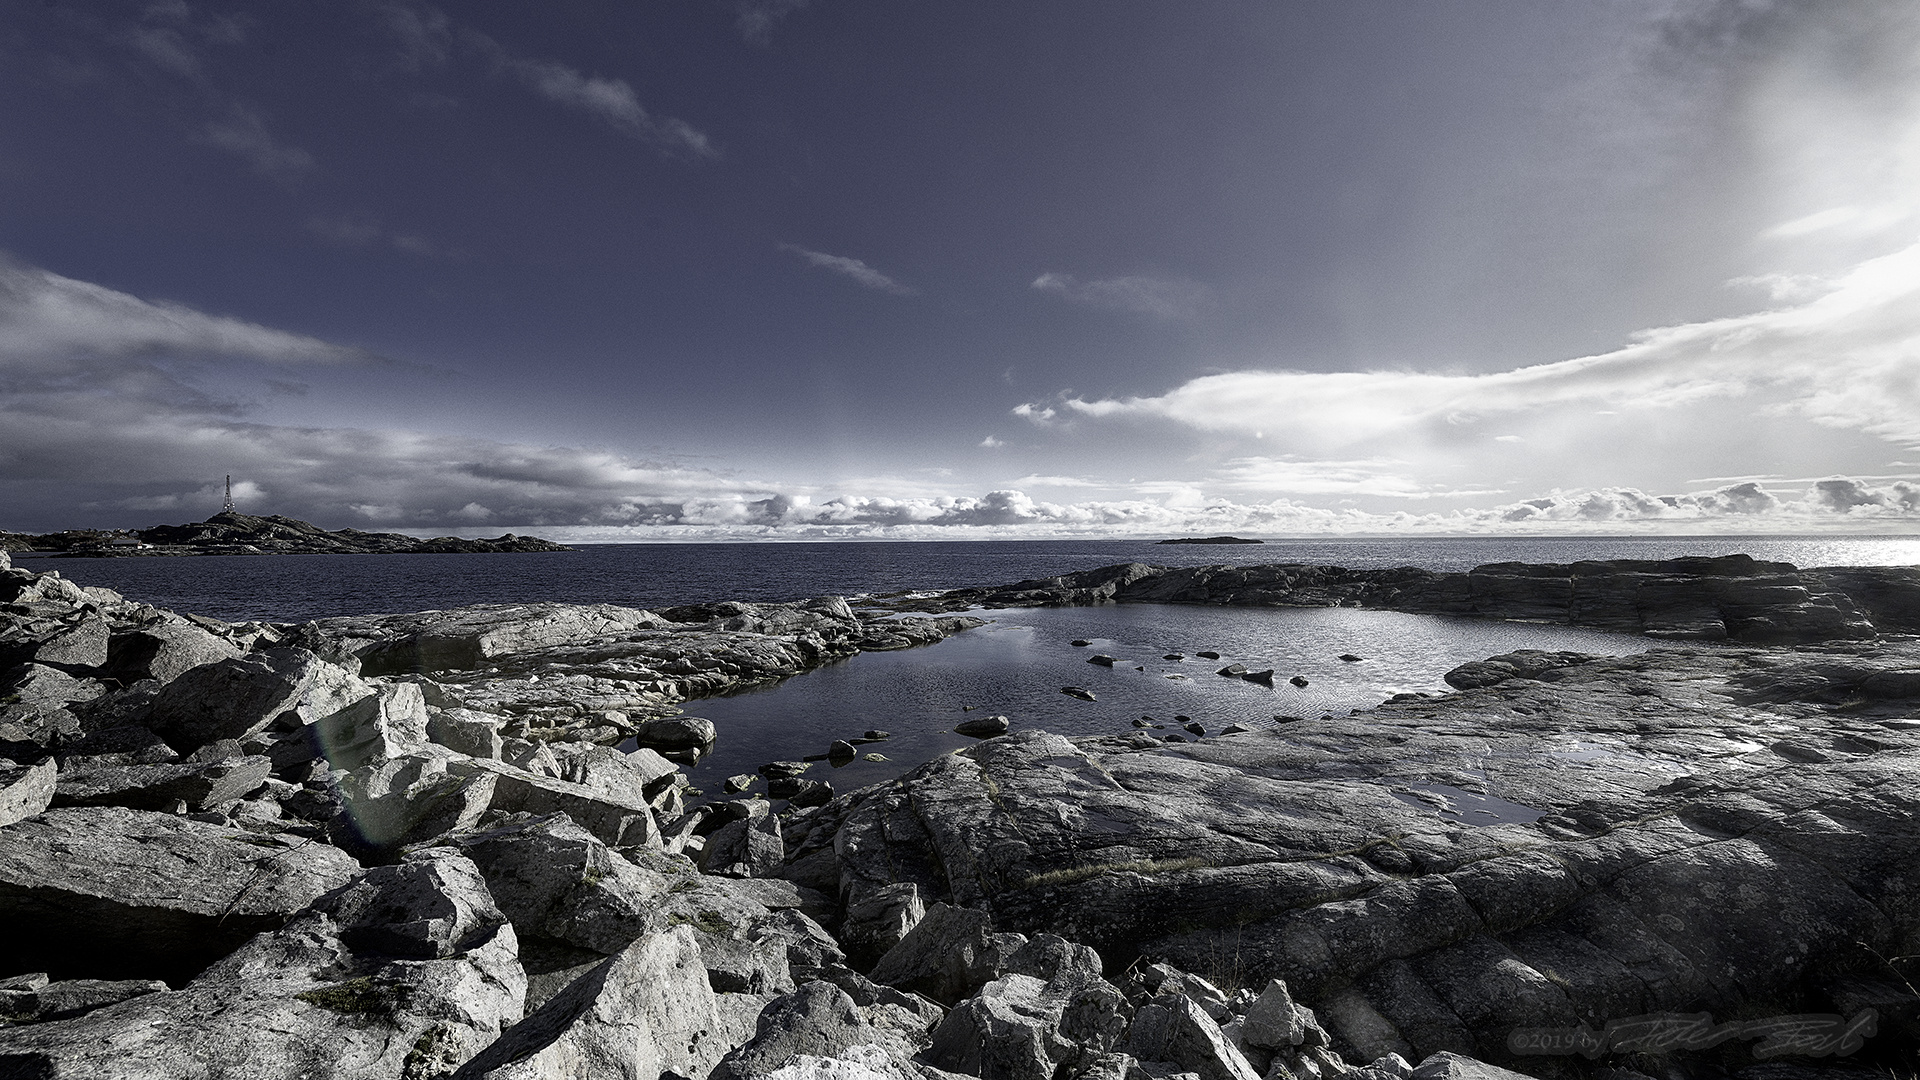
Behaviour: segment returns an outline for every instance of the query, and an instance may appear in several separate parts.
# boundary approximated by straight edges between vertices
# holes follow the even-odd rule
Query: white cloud
[[[1012,414],[1032,421],[1038,424],[1044,424],[1055,419],[1057,412],[1052,407],[1041,406],[1031,403],[1022,403],[1011,410]]]
[[[398,47],[397,67],[413,73],[450,66],[460,47],[483,58],[495,76],[509,78],[548,101],[592,115],[619,132],[656,147],[664,153],[710,158],[719,156],[708,135],[679,118],[657,116],[642,105],[631,84],[622,79],[585,73],[557,60],[522,57],[482,32],[455,25],[444,12],[428,5],[389,1],[378,9],[380,23]]]
[[[307,151],[280,140],[268,129],[260,110],[234,101],[228,106],[225,117],[205,124],[200,134],[202,141],[242,157],[261,175],[283,181],[296,179],[314,168],[314,159]]]
[[[763,47],[770,44],[773,29],[779,21],[807,7],[810,0],[738,0],[735,6],[737,14],[737,28],[749,43]]]
[[[791,244],[780,244],[780,249],[799,255],[811,265],[846,277],[868,288],[898,295],[914,295],[918,291],[902,284],[859,259],[828,254]]]
[[[978,445],[984,448],[998,448],[1006,446],[1006,442],[989,433]]]
[[[1363,495],[1401,499],[1420,499],[1501,494],[1497,489],[1446,487],[1422,482],[1411,476],[1411,462],[1386,458],[1346,460],[1320,460],[1300,458],[1249,457],[1230,460],[1211,478],[1217,487],[1233,490],[1295,495]]]
[[[1048,272],[1040,275],[1030,285],[1031,289],[1057,294],[1074,302],[1094,307],[1128,311],[1168,319],[1188,318],[1198,313],[1208,300],[1210,292],[1203,286],[1192,281],[1132,276],[1082,282],[1070,274]]]
[[[1683,424],[1686,407],[1715,400],[1742,399],[1748,409],[1801,417],[1820,425],[1865,433],[1903,445],[1920,445],[1920,244],[1862,263],[1834,282],[1832,290],[1805,303],[1746,315],[1646,331],[1632,344],[1613,352],[1488,374],[1464,375],[1403,371],[1342,372],[1248,371],[1200,377],[1157,397],[1066,401],[1066,407],[1086,417],[1162,417],[1205,431],[1288,433],[1298,442],[1340,447],[1432,433],[1436,425],[1470,426],[1489,416],[1547,427],[1563,422],[1571,410],[1590,412],[1598,407]]]
[[[375,359],[369,352],[224,316],[210,315],[176,303],[144,300],[119,291],[62,276],[0,255],[0,371],[13,380],[31,373],[56,373],[87,357],[131,357],[140,362],[157,352],[238,356],[275,364],[358,363]]]
[[[672,151],[682,151],[703,157],[718,156],[708,137],[679,118],[655,118],[639,102],[631,86],[622,79],[586,75],[557,61],[524,59],[510,56],[502,50],[496,56],[496,67],[552,102],[594,114],[622,133]]]

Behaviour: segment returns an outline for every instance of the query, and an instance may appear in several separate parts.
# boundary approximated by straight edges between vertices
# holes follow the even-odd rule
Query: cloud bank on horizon
[[[697,13],[622,12],[621,33],[484,3],[456,10],[394,0],[335,11],[298,77],[244,58],[310,29],[214,0],[176,0],[108,15],[6,1],[23,29],[0,45],[0,102],[43,103],[45,128],[0,125],[0,147],[33,165],[1,173],[0,530],[139,525],[211,514],[229,473],[244,508],[341,526],[475,534],[527,529],[569,540],[1406,534],[1915,532],[1920,522],[1920,9],[1888,0],[1803,4],[1701,0],[1554,13],[1524,4],[1452,25],[1389,3],[1360,12],[1235,12],[1163,25],[1056,20],[1009,3],[965,13],[857,11],[825,0],[739,0]],[[1118,62],[1031,84],[1017,64],[974,72],[967,41],[1018,31],[1078,58],[1095,29]],[[1318,40],[1405,46],[1451,32],[1452,43],[1347,77]],[[153,179],[125,185],[107,112],[143,109]],[[66,138],[102,157],[62,174]],[[1414,71],[1428,111],[1401,123]],[[1208,48],[1158,48],[1162,37],[1198,33]],[[1211,67],[1152,66],[1190,52]]]
[[[216,506],[220,488],[202,479],[232,468],[249,509],[369,527],[466,530],[535,526],[578,541],[673,537],[758,538],[1137,535],[1232,531],[1260,534],[1869,531],[1920,525],[1920,483],[1908,478],[1826,477],[1794,482],[1747,480],[1663,496],[1627,487],[1541,493],[1454,510],[1380,512],[1280,498],[1262,501],[1205,495],[1205,484],[1177,486],[1168,497],[1047,502],[1010,487],[980,495],[823,494],[679,462],[638,460],[610,450],[531,445],[415,431],[280,425],[248,420],[248,405],[202,392],[185,357],[229,357],[276,367],[381,363],[364,351],[172,304],[156,303],[11,261],[0,265],[0,445],[9,485],[40,481],[93,492],[94,506],[126,514],[193,515]],[[1920,247],[1868,263],[1805,304],[1697,326],[1665,328],[1616,353],[1487,376],[1247,373],[1209,377],[1153,400],[1064,403],[1070,412],[1095,418],[1160,417],[1202,428],[1268,426],[1281,410],[1309,418],[1291,437],[1343,449],[1425,426],[1458,427],[1463,410],[1511,429],[1517,416],[1543,428],[1567,422],[1556,410],[1602,405],[1667,414],[1712,397],[1766,395],[1764,408],[1796,412],[1813,422],[1860,429],[1897,446],[1920,449],[1920,390],[1910,378],[1920,342],[1920,272],[1909,272]],[[1332,494],[1378,484],[1394,462],[1229,460],[1212,477],[1221,490],[1275,485]],[[1107,486],[1070,477],[1025,477],[1051,488]]]

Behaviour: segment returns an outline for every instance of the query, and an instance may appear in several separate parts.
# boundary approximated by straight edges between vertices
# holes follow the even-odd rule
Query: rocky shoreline
[[[222,512],[202,522],[129,531],[74,530],[39,535],[0,532],[0,551],[55,553],[49,557],[94,558],[285,554],[449,554],[553,552],[574,550],[551,541],[507,534],[491,539],[467,539],[449,536],[424,539],[399,534],[366,532],[357,529],[325,530],[308,522],[277,515],[259,516]]]
[[[1481,568],[1464,575],[1309,567],[1111,568],[1037,582],[870,603],[706,604],[659,610],[540,603],[279,624],[183,617],[0,558],[0,908],[11,931],[0,946],[0,1077],[579,1077],[980,1080],[1410,1080],[1525,1075],[1609,1080],[1732,1075],[1748,1080],[1911,1074],[1920,1026],[1911,959],[1920,944],[1920,646],[1920,572],[1899,567],[1809,571],[1739,559]],[[1624,659],[1521,652],[1457,668],[1452,695],[1406,695],[1371,710],[1207,737],[1158,732],[1076,739],[1017,729],[858,792],[836,794],[798,762],[768,762],[766,795],[701,799],[677,767],[716,737],[682,702],[790,676],[860,652],[921,646],[980,623],[965,607],[1116,601],[1377,606],[1634,629],[1684,642]]]

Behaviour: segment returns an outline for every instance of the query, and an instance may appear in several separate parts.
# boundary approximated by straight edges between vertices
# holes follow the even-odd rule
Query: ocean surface
[[[1407,565],[1449,571],[1500,561],[1562,563],[1582,560],[1743,553],[1802,566],[1920,564],[1920,538],[1822,537],[1365,539],[1284,540],[1244,546],[1159,545],[1141,540],[754,543],[594,545],[571,552],[493,555],[363,555],[76,559],[15,555],[16,561],[37,570],[55,569],[80,584],[104,586],[159,606],[229,620],[300,621],[334,615],[417,611],[491,602],[552,601],[656,607],[725,599],[779,601],[821,596],[994,585],[1133,561],[1174,566],[1297,562],[1371,568]]]
[[[1181,734],[1175,715],[1189,717],[1212,734],[1231,722],[1253,727],[1371,707],[1397,692],[1445,692],[1444,672],[1461,663],[1525,647],[1624,656],[1658,644],[1646,638],[1570,628],[1355,609],[1252,609],[1120,604],[1090,608],[982,611],[993,622],[930,647],[858,656],[774,686],[685,704],[685,712],[713,719],[721,734],[714,753],[689,771],[696,785],[717,796],[725,776],[752,772],[762,762],[823,755],[831,741],[878,729],[893,735],[838,769],[821,760],[809,773],[845,790],[884,780],[971,741],[950,729],[968,716],[1006,715],[1014,725],[1076,735],[1127,732],[1143,716]],[[99,559],[17,557],[18,563],[169,608],[232,620],[298,621],[334,615],[425,610],[489,602],[554,601],[659,607],[723,599],[770,601],[1007,583],[1131,561],[1178,565],[1302,562],[1359,567],[1415,566],[1450,571],[1501,561],[1547,562],[1741,553],[1802,566],[1920,564],[1920,538],[1640,538],[1301,540],[1241,546],[1159,546],[1147,541],[1052,541],[603,545],[562,553],[495,555],[241,556]],[[1233,662],[1277,672],[1273,688],[1215,674]],[[1122,660],[1111,670],[1085,662],[1096,651]],[[1060,693],[1064,685],[1092,691],[1091,703]],[[1196,657],[1201,650],[1221,653],[1218,662]]]

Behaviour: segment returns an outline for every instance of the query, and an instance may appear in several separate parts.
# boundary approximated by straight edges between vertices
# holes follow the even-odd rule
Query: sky
[[[1913,533],[1920,530],[1920,7],[1909,0],[1208,0],[894,0],[577,0],[507,3],[0,0],[0,530],[143,526],[209,517],[230,474],[240,509],[363,529],[602,540],[1514,533]]]

